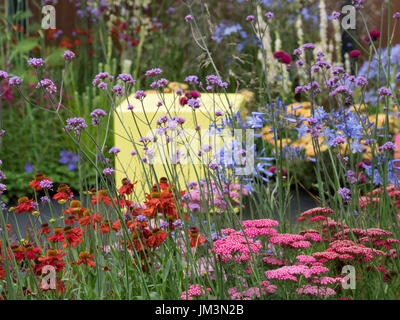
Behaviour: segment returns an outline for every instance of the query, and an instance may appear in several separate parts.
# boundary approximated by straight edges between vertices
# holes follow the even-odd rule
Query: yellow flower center
[[[85,251],[81,251],[83,252],[80,252],[79,257],[81,259],[88,259],[90,256],[89,252]]]
[[[40,212],[38,211],[33,211],[32,214],[35,218],[36,217],[40,215]]]
[[[98,194],[105,197],[109,195],[108,194],[107,190],[103,189],[99,190],[98,189]]]
[[[62,184],[58,187],[57,192],[66,192],[70,190],[69,186],[65,184]]]
[[[18,204],[21,204],[29,201],[29,198],[25,196],[18,199]]]
[[[80,208],[81,206],[81,202],[78,200],[72,200],[70,204],[70,208],[72,209],[73,208]]]
[[[50,249],[48,250],[47,251],[47,256],[51,256],[52,257],[57,256],[58,252],[58,250],[54,249]]]
[[[159,192],[153,192],[150,194],[151,198],[160,198],[161,197],[161,193]]]
[[[166,177],[162,177],[161,179],[160,177],[160,183],[162,183],[166,184],[168,181]]]

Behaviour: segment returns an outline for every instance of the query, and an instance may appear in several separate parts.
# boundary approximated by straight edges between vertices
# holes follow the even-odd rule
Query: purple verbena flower
[[[9,79],[9,85],[12,86],[18,86],[22,84],[22,79],[20,77],[16,76],[15,76]]]
[[[252,15],[250,15],[246,17],[246,21],[251,22],[255,20],[255,17]]]
[[[33,67],[38,68],[40,68],[44,66],[45,61],[41,58],[29,58],[28,60],[28,64]]]
[[[99,125],[101,118],[105,117],[107,115],[105,111],[101,109],[95,109],[95,110],[91,112],[90,116],[92,117],[92,122],[93,126],[95,126]]]
[[[271,19],[274,18],[274,13],[270,12],[267,12],[265,15],[265,16],[267,19]]]
[[[132,76],[133,75],[127,74],[119,74],[117,78],[117,80],[119,80],[132,85],[135,85],[135,81]]]
[[[135,98],[139,100],[143,100],[146,96],[146,93],[144,91],[140,90],[136,92],[134,96]]]
[[[112,147],[109,151],[109,154],[114,154],[114,155],[120,152],[121,150],[121,149],[116,147]]]
[[[200,101],[196,99],[192,98],[188,100],[187,104],[194,109],[196,109],[200,107]]]
[[[42,204],[49,203],[50,203],[50,199],[46,196],[42,196],[41,198],[41,202]]]
[[[198,77],[195,75],[190,75],[186,77],[184,81],[187,82],[192,85],[196,85],[199,84]]]
[[[338,191],[338,193],[342,198],[344,201],[344,202],[348,203],[351,202],[351,190],[350,190],[347,188],[340,188]]]
[[[163,71],[159,68],[153,68],[155,69],[151,69],[147,71],[146,70],[145,76],[147,77],[155,75],[158,75],[162,73]]]
[[[43,189],[52,190],[53,186],[53,182],[51,180],[47,179],[42,179],[44,180],[40,181],[40,187]]]
[[[112,168],[107,168],[103,170],[103,174],[107,176],[113,175],[115,172],[116,171]]]
[[[114,86],[113,89],[112,89],[116,96],[123,96],[124,94],[124,88],[121,86],[117,84],[117,85]]]
[[[45,88],[45,90],[49,93],[56,93],[57,91],[57,89],[54,83],[49,79],[45,78],[45,79],[40,80],[38,84],[37,83],[36,88]]]
[[[396,145],[392,142],[388,141],[390,142],[387,142],[383,145],[378,148],[379,152],[381,152],[385,150],[385,151],[387,150],[391,150],[395,151],[396,149]]]
[[[9,78],[8,77],[8,73],[6,71],[0,70],[0,80],[5,79]]]
[[[69,62],[76,57],[75,53],[69,50],[68,50],[64,52],[63,57],[67,62]]]
[[[75,135],[78,136],[80,135],[80,132],[86,128],[87,128],[87,126],[85,120],[82,118],[76,117],[74,118],[70,118],[66,120],[67,124],[65,128],[65,130],[70,131],[74,131]]]

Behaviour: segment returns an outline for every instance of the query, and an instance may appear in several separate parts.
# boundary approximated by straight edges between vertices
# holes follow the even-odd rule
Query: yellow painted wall
[[[149,164],[142,165],[141,159],[144,154],[142,148],[138,143],[139,138],[148,135],[153,136],[146,121],[151,122],[151,129],[157,129],[156,121],[164,115],[185,117],[186,121],[183,126],[185,133],[177,137],[178,147],[187,152],[188,148],[197,153],[201,145],[200,140],[194,130],[197,122],[203,131],[208,128],[214,118],[215,111],[220,110],[225,113],[242,111],[246,102],[245,96],[241,94],[201,94],[201,106],[193,112],[192,108],[188,106],[182,107],[179,103],[179,96],[171,93],[161,95],[157,93],[149,93],[143,101],[145,114],[140,101],[131,96],[128,101],[126,100],[118,107],[114,116],[115,146],[122,150],[115,158],[116,180],[117,187],[121,186],[121,180],[127,176],[132,182],[139,181],[135,186],[135,196],[131,200],[143,201],[146,193],[150,193],[146,178],[151,172]],[[169,177],[174,176],[179,177],[179,189],[183,190],[188,182],[197,180],[196,169],[199,177],[203,178],[206,171],[205,165],[199,164],[193,165],[191,160],[187,158],[187,164],[167,166],[157,162],[153,166],[158,179],[164,176]],[[167,144],[155,147],[159,154],[165,153]],[[131,151],[136,150],[132,141],[135,141],[140,155],[131,156]],[[164,100],[163,106],[157,108],[157,101]],[[128,110],[128,102],[135,107],[133,111]],[[153,172],[152,174],[151,186],[156,183]],[[137,126],[136,126],[132,112],[137,119]],[[190,129],[194,137],[189,137]],[[229,104],[233,106],[229,112]],[[203,140],[203,144],[208,142]],[[181,144],[186,141],[185,145]]]

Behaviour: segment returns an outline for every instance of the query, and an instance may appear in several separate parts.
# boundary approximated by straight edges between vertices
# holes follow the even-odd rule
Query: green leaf
[[[65,49],[63,48],[59,48],[57,49],[56,49],[48,56],[46,60],[46,64],[51,67],[59,67],[64,65],[65,63],[64,59],[63,58],[63,54],[65,51]]]
[[[24,39],[19,42],[14,49],[13,54],[18,53],[27,53],[35,48],[39,43],[39,39],[35,38],[26,38],[28,39]]]

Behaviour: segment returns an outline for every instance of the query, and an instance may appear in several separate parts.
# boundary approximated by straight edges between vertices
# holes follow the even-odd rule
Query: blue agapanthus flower
[[[242,38],[246,39],[247,37],[247,33],[245,32],[240,24],[229,24],[221,23],[217,28],[215,32],[212,37],[212,39],[219,43],[224,39],[224,37],[228,36],[232,34],[239,34]]]
[[[79,157],[78,154],[74,153],[71,151],[66,150],[62,150],[60,153],[60,158],[59,163],[67,165],[67,166],[70,171],[74,171],[76,168]]]
[[[26,169],[24,170],[28,173],[32,173],[34,171],[34,167],[31,163],[27,163],[24,168]]]
[[[386,73],[388,69],[389,63],[388,56],[388,52],[387,48],[381,50],[381,66],[379,70],[379,61],[377,53],[374,55],[371,63],[365,62],[359,71],[359,76],[363,76],[369,79],[376,79],[377,83],[380,79],[380,83],[386,83]],[[392,72],[399,68],[400,62],[400,44],[392,47],[390,54],[390,64],[392,67]],[[366,91],[364,99],[366,103],[376,104],[378,100],[378,95],[375,88],[371,88],[370,90]],[[394,83],[393,83],[392,89],[396,88]]]

